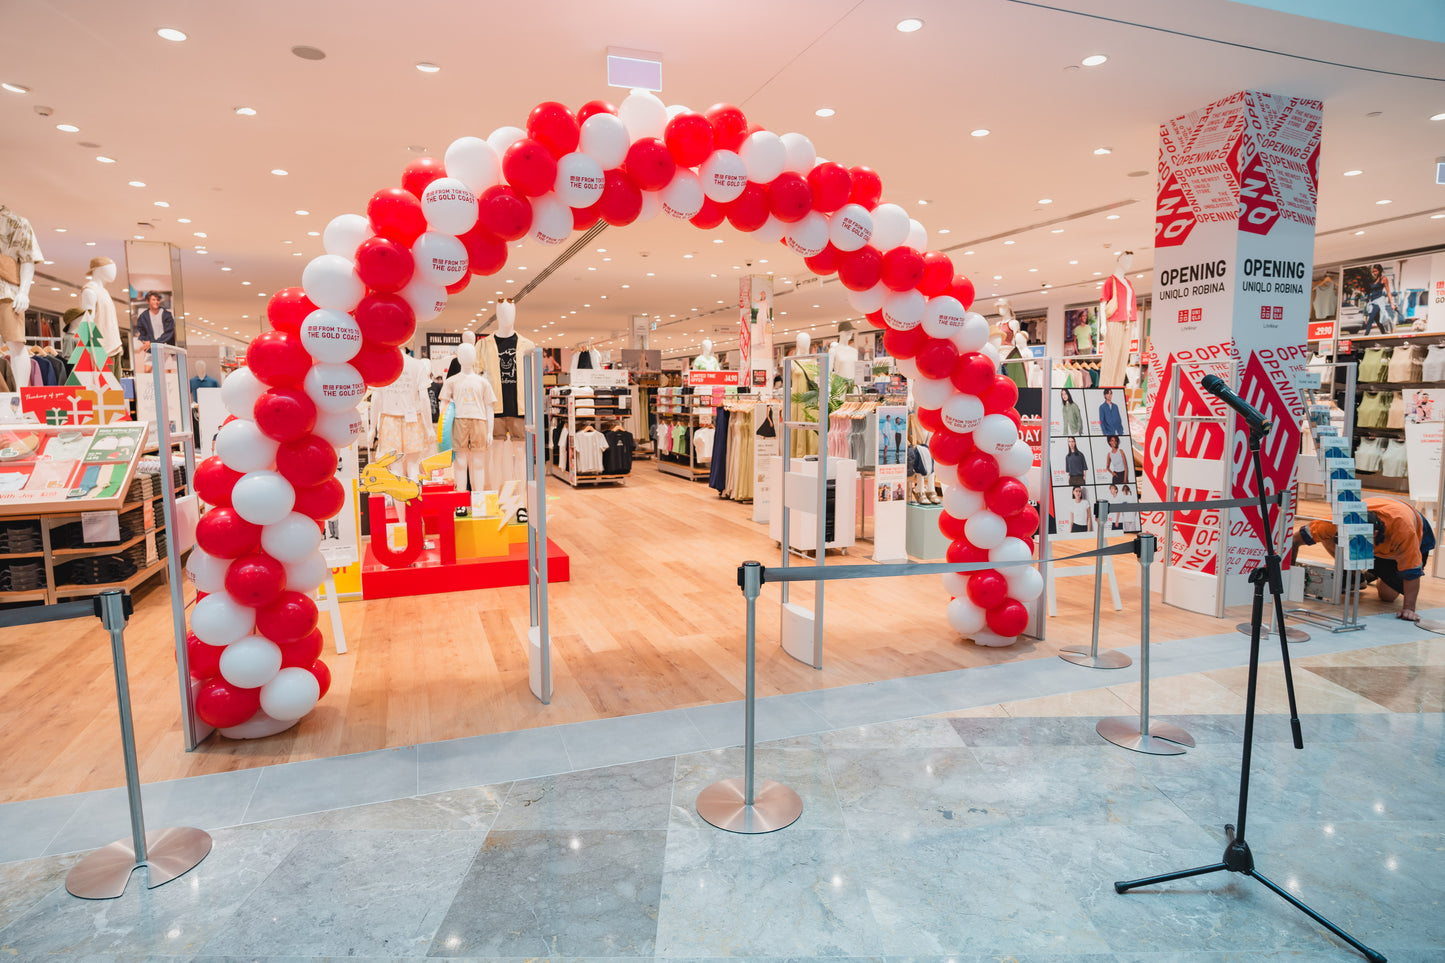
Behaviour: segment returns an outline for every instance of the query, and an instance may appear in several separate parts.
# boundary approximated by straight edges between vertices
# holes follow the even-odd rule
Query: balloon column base
[[[208,855],[212,847],[212,838],[203,830],[186,827],[172,827],[146,833],[147,862],[137,863],[132,840],[128,838],[116,841],[91,853],[74,866],[66,876],[66,888],[74,896],[85,899],[113,899],[123,895],[132,872],[143,865],[147,870],[147,888],[156,888],[182,875],[197,865]]]
[[[216,730],[224,737],[236,740],[242,740],[262,738],[284,732],[297,725],[304,717],[288,720],[276,720],[259,709],[252,718],[241,724]]]
[[[404,568],[390,568],[375,558],[368,541],[362,563],[362,597],[369,600],[464,591],[486,588],[528,585],[527,544],[511,544],[505,554],[480,558],[461,558],[450,564],[443,562],[437,548],[424,549],[414,563]],[[549,539],[547,543],[549,583],[570,581],[570,557]]]

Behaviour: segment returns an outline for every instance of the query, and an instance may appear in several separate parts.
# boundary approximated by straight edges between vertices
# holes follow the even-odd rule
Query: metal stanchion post
[[[1154,722],[1152,726],[1149,718],[1150,572],[1155,550],[1155,536],[1142,533],[1136,540],[1136,550],[1140,560],[1141,606],[1140,713],[1138,719],[1127,717],[1112,717],[1101,720],[1096,726],[1097,733],[1108,741],[1124,748],[1149,754],[1164,755],[1182,754],[1186,747],[1194,747],[1195,743],[1192,737],[1180,727],[1166,722]]]
[[[739,568],[739,582],[746,600],[745,776],[723,779],[707,787],[697,796],[696,807],[701,818],[719,829],[744,834],[760,834],[782,829],[796,821],[802,813],[802,802],[797,793],[787,786],[772,780],[765,780],[755,793],[754,780],[755,712],[756,602],[761,590],[762,566],[757,561],[747,561]]]
[[[1087,649],[1081,646],[1065,647],[1060,650],[1060,658],[1071,663],[1093,668],[1112,669],[1127,667],[1133,661],[1125,654],[1115,650],[1106,650],[1102,655],[1099,651],[1099,629],[1101,596],[1103,576],[1103,554],[1095,558],[1094,608],[1093,613],[1091,646]],[[1098,526],[1097,549],[1102,551],[1105,546],[1107,524],[1110,506],[1106,500],[1095,504],[1095,513]]]

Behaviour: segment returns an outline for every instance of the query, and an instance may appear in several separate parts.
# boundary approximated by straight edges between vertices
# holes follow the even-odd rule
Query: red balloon
[[[296,489],[293,510],[320,522],[337,515],[344,507],[345,491],[340,481],[334,476],[317,485]]]
[[[664,139],[669,152],[678,166],[691,168],[699,165],[711,155],[715,146],[715,137],[712,125],[704,115],[689,111],[678,114],[670,119],[665,128]]]
[[[300,387],[313,361],[298,335],[280,331],[267,331],[252,340],[247,350],[247,364],[258,379],[273,387]]]
[[[1010,419],[1015,425],[1021,438],[1023,434],[1023,429],[1021,417],[1015,409],[1010,408],[1003,411],[1002,414]]]
[[[799,221],[812,210],[812,196],[807,180],[800,174],[786,170],[767,185],[768,200],[771,213],[782,221],[788,223]]]
[[[257,550],[260,544],[261,527],[243,519],[233,509],[217,507],[210,510],[200,517],[196,529],[196,543],[209,555],[224,559],[233,559]]]
[[[314,601],[304,594],[294,591],[284,591],[278,599],[256,611],[256,625],[258,633],[276,643],[296,642],[304,638],[317,627],[318,613]]]
[[[531,110],[526,123],[527,135],[541,144],[556,158],[577,150],[580,136],[579,123],[568,108],[558,102],[543,102]]]
[[[840,255],[838,270],[839,278],[845,288],[854,291],[865,291],[879,283],[883,258],[876,249],[868,244],[856,250]]]
[[[484,191],[478,199],[479,213],[479,224],[482,228],[503,241],[515,241],[526,235],[532,224],[532,206],[515,190],[505,185],[496,185]]]
[[[262,433],[279,442],[290,442],[312,431],[315,425],[317,414],[315,403],[304,391],[294,388],[271,388],[260,396],[254,408],[255,423]]]
[[[471,273],[466,273],[457,281],[445,286],[445,290],[449,295],[459,293],[467,288],[470,282],[472,275]]]
[[[965,309],[970,309],[974,303],[975,295],[975,289],[973,284],[966,276],[958,275],[952,279],[949,294],[958,300]]]
[[[988,561],[988,552],[971,544],[966,538],[957,538],[950,545],[946,553],[946,560],[955,564],[971,564]]]
[[[597,204],[592,205],[584,208],[572,208],[573,222],[573,230],[579,232],[587,230],[599,221],[601,216]]]
[[[999,478],[998,462],[995,457],[982,451],[975,450],[967,455],[958,463],[957,472],[960,481],[965,487],[981,493],[987,491]]]
[[[203,684],[196,694],[195,705],[197,713],[204,722],[218,729],[223,729],[242,724],[251,718],[260,709],[259,688],[241,688],[232,685],[218,676]]]
[[[950,542],[966,538],[965,529],[966,520],[958,518],[945,511],[939,514],[938,526],[940,531]]]
[[[1016,478],[1004,477],[995,482],[984,494],[985,504],[989,510],[1007,519],[1021,511],[1028,505],[1029,494],[1026,486]]]
[[[838,261],[844,255],[829,242],[819,254],[804,259],[806,266],[815,274],[823,276],[834,273],[838,267]]]
[[[718,227],[726,217],[725,212],[721,204],[710,198],[704,197],[703,204],[699,211],[690,221],[694,225],[705,230],[709,230]]]
[[[242,474],[226,466],[218,456],[210,456],[197,465],[193,477],[193,487],[201,499],[211,505],[224,508],[230,508],[232,490]]]
[[[556,159],[545,146],[532,138],[521,138],[508,147],[502,159],[502,169],[504,178],[517,192],[526,197],[540,196],[552,190],[556,181],[557,167]]]
[[[852,179],[852,184],[849,197],[850,202],[859,204],[871,211],[880,202],[882,190],[881,179],[878,174],[868,167],[859,165],[848,169]]]
[[[507,243],[479,223],[457,238],[463,243],[468,256],[470,274],[491,275],[497,273],[505,265],[507,258]]]
[[[728,221],[737,229],[744,232],[752,232],[762,227],[770,214],[766,189],[763,185],[749,181],[740,195],[734,200],[723,205]]]
[[[847,203],[852,189],[852,175],[842,165],[832,162],[824,162],[815,166],[807,176],[814,209],[826,214],[834,212]]]
[[[1031,505],[1026,505],[1023,509],[1005,519],[1009,536],[1025,539],[1030,539],[1038,530],[1040,519],[1037,509]]]
[[[603,194],[597,204],[600,215],[611,226],[625,226],[634,222],[641,212],[642,198],[640,189],[624,170],[619,168],[605,172]]]
[[[886,329],[888,326],[881,310],[866,314],[865,319],[874,327],[880,329]]]
[[[938,380],[948,378],[958,358],[958,351],[952,340],[930,338],[915,358],[915,363],[921,374],[928,378]]]
[[[305,488],[321,484],[328,478],[334,477],[337,469],[337,450],[324,439],[314,434],[309,434],[279,446],[276,457],[276,470],[296,488]]]
[[[919,407],[916,412],[919,423],[923,428],[931,433],[943,430],[944,426],[940,409],[923,408]]]
[[[318,699],[324,697],[329,690],[332,680],[331,673],[326,664],[318,659],[310,665],[305,667],[318,679],[319,691]]]
[[[988,610],[986,617],[988,627],[1000,636],[1012,638],[1024,632],[1028,623],[1028,610],[1022,603],[1016,600],[1009,599]]]
[[[201,682],[219,675],[219,660],[225,646],[212,646],[202,641],[192,633],[188,633],[187,640],[188,670],[192,678]]]
[[[579,108],[576,115],[576,120],[579,127],[590,117],[599,113],[617,114],[617,108],[609,102],[602,100],[594,100],[586,103]]]
[[[1017,384],[1007,376],[1000,374],[996,374],[987,390],[979,395],[987,413],[991,414],[1008,412],[1016,403],[1019,396],[1019,390]]]
[[[353,314],[363,337],[363,343],[374,343],[390,345],[399,345],[409,341],[415,330],[415,319],[413,309],[400,295],[371,293],[364,297]]]
[[[748,134],[748,123],[744,114],[740,109],[729,104],[719,103],[707,109],[704,114],[713,128],[715,149],[723,149],[737,151]]]
[[[408,247],[426,230],[427,225],[417,196],[401,188],[386,188],[375,193],[368,203],[367,214],[374,233]]]
[[[277,599],[285,588],[286,570],[282,563],[264,552],[254,552],[242,556],[231,562],[226,571],[224,578],[225,589],[239,602],[250,607],[259,607],[269,604]]]
[[[628,175],[641,190],[656,191],[666,187],[674,177],[678,166],[664,143],[656,138],[649,137],[640,139],[633,143],[627,152],[624,167]]]
[[[952,261],[947,255],[937,251],[929,251],[922,256],[924,268],[923,277],[918,285],[919,291],[929,298],[947,293],[951,287],[954,271]]]
[[[405,357],[399,348],[388,345],[363,341],[361,349],[348,363],[359,373],[366,384],[373,387],[386,386],[396,381],[404,371]]]
[[[373,291],[391,293],[401,290],[412,279],[415,265],[409,248],[384,237],[372,237],[361,243],[356,250],[355,263],[358,276]]]
[[[924,261],[922,256],[912,248],[905,246],[899,246],[889,250],[882,257],[881,279],[890,290],[900,292],[907,291],[919,286],[924,276]]]
[[[419,199],[427,188],[436,179],[446,176],[443,163],[434,157],[424,156],[412,160],[403,170],[401,187]]]
[[[904,359],[915,358],[930,339],[928,335],[921,326],[906,330],[901,330],[890,328],[884,331],[884,346],[887,354],[895,358]]]
[[[992,361],[988,356],[978,352],[967,352],[960,355],[950,376],[955,387],[961,392],[980,397],[992,388],[994,379],[997,373]]]
[[[299,332],[300,327],[307,317],[316,307],[305,294],[301,287],[289,287],[276,292],[268,302],[267,315],[273,329],[294,333]]]
[[[973,572],[968,578],[966,593],[971,601],[985,609],[991,609],[1003,602],[1007,597],[1008,585],[1002,574],[992,568]]]
[[[297,641],[278,644],[282,655],[282,667],[292,667],[309,668],[311,664],[320,658],[324,645],[324,639],[318,627]]]
[[[958,465],[976,452],[971,434],[955,432],[945,427],[934,432],[929,440],[929,449],[935,461],[945,465]]]

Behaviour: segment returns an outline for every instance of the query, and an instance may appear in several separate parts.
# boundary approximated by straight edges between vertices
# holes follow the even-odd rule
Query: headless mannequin
[[[457,491],[482,490],[488,460],[488,450],[491,446],[496,398],[490,382],[476,371],[476,349],[472,344],[464,343],[457,348],[457,356],[461,369],[459,373],[448,378],[443,385],[439,398],[442,404],[452,402],[457,407],[452,429],[455,487]]]
[[[24,315],[29,306],[29,295],[33,282],[36,261],[43,258],[29,221],[0,204],[0,226],[15,237],[15,248],[5,253],[15,258],[18,265],[18,285],[12,285],[7,282],[0,292],[0,310],[5,311],[6,319],[2,327],[13,376],[17,387],[29,387],[31,371],[30,359],[26,351],[24,337]]]
[[[1100,315],[1105,321],[1103,342],[1101,350],[1103,356],[1100,375],[1100,385],[1120,386],[1125,384],[1126,371],[1130,336],[1130,324],[1136,319],[1136,304],[1134,290],[1125,276],[1133,264],[1132,251],[1124,251],[1117,258],[1115,271],[1104,286],[1105,299],[1100,301]]]
[[[499,489],[505,482],[524,479],[523,449],[524,445],[525,388],[523,359],[531,354],[536,345],[516,331],[516,305],[510,300],[501,300],[497,306],[497,333],[483,343],[480,355],[484,372],[490,381],[497,397],[487,480]],[[498,339],[509,342],[511,350],[498,345]]]
[[[989,341],[1006,356],[1007,352],[1004,348],[1005,343],[1011,339],[1012,333],[1016,329],[1017,321],[1011,303],[1006,299],[1001,298],[997,301],[995,306],[999,314],[999,320],[990,327],[990,336]]]
[[[854,334],[852,325],[847,321],[839,325],[839,339],[830,349],[829,354],[830,372],[838,375],[851,382],[855,382],[856,368],[859,356],[857,348],[853,344]]]
[[[702,353],[692,362],[692,369],[700,371],[716,371],[720,369],[720,361],[713,352],[713,346],[710,339],[704,339],[702,346]]]
[[[421,462],[429,452],[429,445],[433,440],[430,399],[426,391],[429,375],[425,363],[407,356],[401,376],[391,384],[374,389],[371,411],[373,415],[372,426],[376,451],[393,450],[403,454],[406,477],[420,478]]]

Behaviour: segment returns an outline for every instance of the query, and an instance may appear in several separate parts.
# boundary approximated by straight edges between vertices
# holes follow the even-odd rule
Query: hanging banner
[[[771,275],[750,275],[739,279],[739,322],[738,329],[741,359],[739,369],[743,371],[759,370],[770,371],[773,351],[773,280]]]
[[[1252,495],[1256,490],[1245,427],[1239,423],[1226,438],[1227,408],[1198,386],[1204,375],[1218,374],[1275,423],[1264,443],[1265,488],[1272,493],[1293,485],[1304,405],[1295,385],[1306,362],[1322,113],[1322,102],[1246,90],[1161,125],[1155,234],[1152,350],[1158,361],[1149,368],[1149,397],[1156,398],[1146,429],[1143,484],[1150,499],[1184,501]],[[1214,510],[1176,512],[1168,560],[1180,577],[1170,577],[1168,601],[1199,612],[1214,612],[1222,574],[1227,577],[1229,602],[1245,597],[1243,577],[1264,558],[1258,509],[1231,510],[1224,519]],[[1182,465],[1224,461],[1225,473],[1191,483],[1175,474],[1173,491],[1168,491],[1170,450]],[[1177,416],[1217,416],[1221,421],[1178,421],[1172,445],[1169,433],[1168,391],[1174,369],[1180,371]],[[1165,516],[1157,514],[1144,520],[1157,535],[1165,535]]]
[[[874,481],[874,543],[873,560],[880,562],[907,561],[906,533],[907,525],[907,408],[902,406],[883,406],[876,409],[876,448],[878,455]]]

